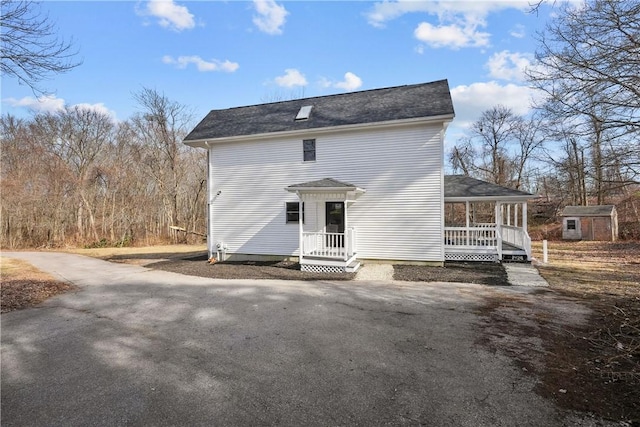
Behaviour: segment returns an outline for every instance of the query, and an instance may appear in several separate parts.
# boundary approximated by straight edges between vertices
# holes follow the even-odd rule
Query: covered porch
[[[349,208],[365,190],[356,186],[330,178],[293,185],[286,188],[287,192],[295,193],[298,197],[299,227],[299,261],[302,271],[319,272],[356,272],[360,266],[357,256],[357,230],[349,224]]]
[[[468,177],[456,175],[445,177],[445,213],[444,244],[445,260],[456,261],[531,261],[531,241],[527,229],[527,200],[536,197],[528,193],[503,187]]]

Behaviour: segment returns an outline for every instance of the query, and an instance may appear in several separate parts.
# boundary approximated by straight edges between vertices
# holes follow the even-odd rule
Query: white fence
[[[531,257],[531,241],[530,237],[523,228],[504,225],[497,227],[493,224],[473,224],[473,226],[467,227],[445,227],[444,236],[444,242],[445,246],[453,250],[456,248],[464,248],[472,250],[483,251],[488,249],[495,250],[499,257],[502,257],[502,242],[524,250],[529,258]]]
[[[497,235],[495,226],[488,226],[484,224],[477,224],[472,227],[465,228],[457,227],[445,227],[444,238],[445,246],[456,246],[479,247],[498,247],[498,242]]]
[[[302,232],[302,251],[303,257],[306,256],[328,258],[340,258],[346,260],[356,253],[357,238],[355,228],[348,228],[345,233],[308,232]]]

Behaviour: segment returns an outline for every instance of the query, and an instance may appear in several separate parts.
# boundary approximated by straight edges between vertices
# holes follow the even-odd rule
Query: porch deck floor
[[[524,249],[510,244],[505,242],[502,242],[502,251],[523,251],[524,253]]]

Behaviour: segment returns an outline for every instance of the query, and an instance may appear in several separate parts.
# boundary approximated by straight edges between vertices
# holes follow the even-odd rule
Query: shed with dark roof
[[[598,205],[594,206],[566,206],[561,215],[563,219],[563,239],[574,240],[586,240],[615,241],[618,237],[618,227],[617,212],[614,205]]]

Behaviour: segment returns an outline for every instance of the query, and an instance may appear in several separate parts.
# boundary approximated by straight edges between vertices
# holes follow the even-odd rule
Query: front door
[[[344,202],[326,202],[326,220],[327,246],[332,247],[344,247],[344,235],[345,227]],[[333,234],[338,233],[340,234]]]

